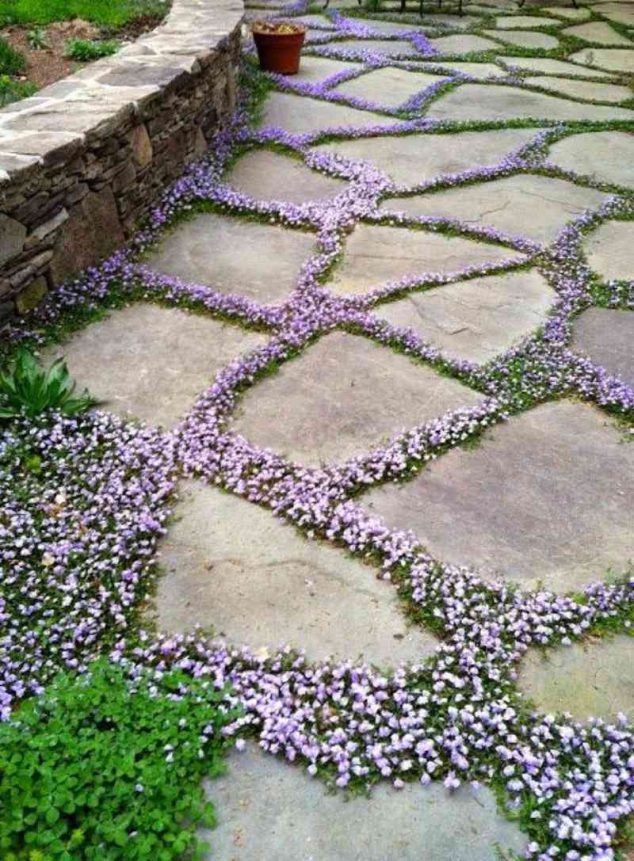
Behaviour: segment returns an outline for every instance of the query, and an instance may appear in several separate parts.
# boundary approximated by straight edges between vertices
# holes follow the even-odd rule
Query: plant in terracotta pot
[[[286,75],[292,75],[298,73],[301,49],[305,38],[306,29],[303,25],[281,21],[255,21],[252,26],[252,31],[258,54],[260,66],[263,70]]]

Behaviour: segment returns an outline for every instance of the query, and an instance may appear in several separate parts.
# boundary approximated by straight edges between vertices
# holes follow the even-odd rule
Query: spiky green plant
[[[0,420],[6,420],[24,416],[32,418],[48,410],[57,410],[66,415],[76,415],[86,411],[98,402],[86,389],[79,395],[75,395],[76,385],[69,373],[65,359],[58,358],[48,369],[44,368],[28,350],[21,349],[15,359],[0,371]]]

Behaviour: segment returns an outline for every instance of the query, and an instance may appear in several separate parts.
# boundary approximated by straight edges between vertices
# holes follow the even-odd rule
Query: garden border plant
[[[634,416],[634,390],[569,349],[570,319],[597,301],[627,303],[634,284],[598,285],[582,256],[582,235],[609,217],[632,218],[633,194],[619,187],[603,207],[565,227],[548,248],[491,230],[479,231],[479,239],[508,245],[515,254],[511,266],[536,265],[558,296],[541,330],[484,366],[451,360],[411,331],[396,328],[376,318],[377,303],[414,289],[432,289],[483,271],[465,270],[440,279],[432,272],[350,299],[329,294],[327,279],[340,258],[346,233],[361,221],[382,221],[375,204],[399,189],[373,166],[312,151],[311,145],[328,138],[511,127],[537,128],[535,139],[493,167],[441,178],[436,189],[525,172],[566,177],[604,190],[602,183],[559,170],[545,161],[549,144],[570,132],[623,127],[623,123],[433,123],[423,117],[391,118],[369,130],[327,129],[311,135],[293,135],[278,129],[254,129],[248,124],[268,90],[283,83],[247,67],[246,104],[206,160],[191,168],[173,187],[133,246],[83,278],[62,288],[12,334],[16,343],[48,340],[128,300],[161,301],[270,331],[268,343],[227,366],[172,433],[144,429],[103,414],[13,424],[0,445],[0,487],[9,499],[8,475],[19,464],[21,496],[13,501],[3,537],[6,548],[27,538],[4,610],[10,625],[2,704],[7,718],[15,702],[42,689],[61,667],[77,671],[104,652],[133,673],[178,671],[193,679],[209,679],[222,694],[221,708],[244,710],[224,728],[225,737],[255,736],[264,750],[304,764],[309,772],[354,791],[386,779],[398,788],[407,780],[443,780],[449,790],[468,780],[489,784],[529,836],[530,859],[611,860],[627,815],[634,811],[629,782],[634,760],[634,736],[626,722],[578,724],[568,716],[535,715],[514,687],[517,664],[529,647],[549,648],[588,636],[631,631],[634,581],[625,577],[590,585],[580,594],[562,596],[543,590],[523,591],[433,559],[411,534],[391,530],[362,507],[361,490],[385,481],[406,480],[443,452],[478,439],[493,424],[552,399],[574,397],[597,406],[630,427]],[[155,545],[164,528],[176,475],[194,477],[266,506],[316,540],[326,540],[381,568],[381,577],[392,581],[411,617],[443,638],[431,661],[386,673],[350,662],[313,665],[289,650],[268,657],[206,639],[199,633],[169,637],[143,628],[143,616],[156,574]],[[309,469],[251,445],[231,432],[229,420],[241,394],[335,328],[361,332],[469,385],[488,396],[479,406],[446,414],[343,464]],[[167,227],[208,207],[315,231],[318,250],[304,265],[295,291],[282,306],[266,306],[209,288],[150,273],[141,258]],[[326,204],[261,203],[229,188],[222,178],[238,147],[270,146],[289,148],[311,168],[349,180],[345,191]],[[462,223],[395,216],[399,223],[476,235]],[[330,12],[337,33],[363,35],[361,26]],[[87,531],[80,550],[67,546],[78,519]],[[332,78],[310,88],[310,96],[331,99]],[[366,55],[364,69],[379,67],[376,56]],[[66,582],[70,559],[75,573],[71,589]],[[35,574],[50,571],[45,583]]]

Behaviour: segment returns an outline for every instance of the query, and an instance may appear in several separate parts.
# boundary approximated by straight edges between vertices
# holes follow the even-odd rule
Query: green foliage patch
[[[168,0],[2,0],[0,7],[0,26],[7,24],[40,25],[78,18],[89,21],[101,26],[119,27],[137,19],[145,17],[162,17],[168,8]]]
[[[76,415],[86,411],[98,402],[85,389],[80,395],[75,395],[76,384],[72,381],[64,359],[58,359],[47,369],[42,368],[29,350],[21,349],[14,360],[0,371],[0,419],[10,419],[20,416],[33,418],[50,409],[56,409],[66,415]]]
[[[102,659],[93,664],[85,677],[60,675],[43,697],[25,702],[11,721],[0,726],[0,796],[3,805],[0,820],[0,857],[6,861],[115,861],[168,860],[183,857],[198,858],[205,847],[195,834],[200,825],[213,825],[213,806],[205,799],[202,778],[221,773],[224,744],[220,729],[235,716],[218,709],[224,694],[207,681],[193,680],[179,672],[168,672],[158,680],[149,674],[131,683],[121,667]]]
[[[73,39],[68,42],[66,47],[65,56],[76,61],[83,62],[91,61],[114,54],[120,48],[120,43],[116,40],[95,40]]]

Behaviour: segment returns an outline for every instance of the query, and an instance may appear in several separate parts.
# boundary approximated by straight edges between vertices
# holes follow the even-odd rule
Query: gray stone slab
[[[364,453],[401,431],[452,409],[478,402],[481,396],[459,383],[363,337],[336,332],[323,337],[296,359],[286,363],[273,375],[260,382],[247,393],[240,403],[234,429],[258,446],[270,448],[285,456],[302,463],[341,462],[355,455]]]
[[[369,112],[363,111],[345,106],[291,94],[274,92],[268,98],[265,104],[262,126],[274,127],[293,133],[312,133],[336,127],[367,128],[391,122],[388,118]]]
[[[159,628],[171,632],[188,632],[198,623],[231,643],[272,651],[286,643],[305,650],[311,662],[332,656],[338,660],[360,659],[388,669],[405,661],[418,663],[435,650],[438,641],[419,627],[408,627],[392,586],[377,578],[375,569],[347,556],[342,550],[322,542],[308,540],[292,527],[276,519],[271,512],[213,487],[187,482],[174,511],[175,519],[161,545],[161,561],[165,573],[159,583],[156,602]]]
[[[344,71],[355,70],[361,70],[362,64],[343,61],[328,58],[306,55],[301,57],[299,72],[293,78],[294,81],[299,81],[315,83],[319,83],[334,75]]]
[[[77,380],[78,388],[87,387],[103,404],[103,408],[125,417],[136,417],[154,425],[171,426],[189,410],[198,398],[213,382],[215,375],[232,360],[266,342],[266,336],[177,309],[169,309],[146,303],[138,303],[112,313],[75,334],[68,343],[47,348],[42,353],[47,363],[60,356],[65,356],[72,376]]]
[[[560,26],[561,22],[544,16],[526,15],[513,15],[509,16],[504,16],[496,18],[496,28],[505,30],[512,29],[537,28],[549,26]]]
[[[622,572],[630,563],[634,550],[631,513],[634,508],[634,484],[630,479],[634,468],[634,446],[623,444],[621,433],[600,410],[585,404],[563,401],[542,405],[486,432],[480,445],[474,450],[454,449],[436,460],[408,484],[378,487],[362,497],[362,502],[394,528],[413,530],[434,556],[446,562],[471,566],[488,578],[503,577],[534,589],[540,584],[563,593],[602,579],[611,568]]]
[[[27,229],[24,225],[12,218],[0,212],[0,265],[2,265],[21,253],[27,236]]]
[[[634,134],[617,131],[607,131],[605,132],[592,132],[572,135],[557,142],[550,148],[548,160],[563,169],[575,171],[582,175],[592,176],[601,181],[626,186],[634,187]]]
[[[482,80],[490,78],[504,77],[508,74],[506,70],[493,63],[483,63],[455,61],[443,62],[441,60],[443,68],[449,69],[466,74],[478,80]]]
[[[618,376],[624,382],[634,388],[634,312],[625,310],[597,308],[590,308],[579,316],[574,322],[572,348],[577,352],[587,356],[595,363],[602,366],[611,374]]]
[[[450,35],[430,40],[430,44],[442,55],[467,54],[474,52],[493,50],[498,47],[497,43],[481,36],[469,34],[458,34],[454,35]]]
[[[398,791],[386,785],[376,786],[369,798],[359,796],[348,799],[341,794],[327,793],[320,781],[310,778],[301,767],[290,765],[252,747],[243,753],[230,755],[228,774],[206,784],[207,793],[217,809],[218,827],[203,834],[211,848],[207,861],[341,861],[465,861],[491,861],[496,855],[495,844],[508,851],[522,852],[526,841],[516,826],[498,814],[494,795],[483,786],[476,791],[468,785],[451,794],[439,783],[425,788],[413,783]]]
[[[524,174],[466,186],[449,189],[432,194],[409,197],[393,198],[383,201],[381,208],[385,211],[403,211],[411,215],[430,215],[457,218],[468,224],[489,226],[512,234],[523,235],[541,242],[551,242],[565,223],[579,216],[587,209],[598,208],[609,196],[594,189],[585,188],[564,180],[536,175]]]
[[[433,27],[439,26],[458,31],[465,30],[476,24],[481,20],[478,16],[465,14],[461,16],[449,13],[429,13],[425,11],[423,17],[425,24]]]
[[[458,173],[477,167],[491,167],[499,163],[508,154],[530,141],[536,134],[536,129],[504,129],[490,131],[435,135],[427,134],[359,139],[326,144],[316,147],[319,151],[336,153],[349,158],[370,161],[387,174],[402,188],[409,188],[439,176]]]
[[[574,80],[558,77],[552,77],[544,75],[525,78],[527,84],[542,88],[564,96],[582,100],[618,103],[631,99],[634,93],[628,86],[583,80]]]
[[[543,324],[547,312],[557,296],[537,271],[530,271],[483,277],[411,294],[404,299],[375,308],[376,315],[397,326],[413,328],[424,339],[430,341],[449,356],[479,363],[488,361]]]
[[[400,227],[369,225],[358,225],[346,239],[343,262],[336,270],[327,286],[337,295],[362,294],[390,282],[431,273],[447,273],[459,271],[468,266],[497,263],[513,254],[508,249],[459,237],[415,229],[410,230]]]
[[[566,35],[575,37],[594,44],[605,45],[620,45],[634,47],[631,41],[614,30],[608,23],[595,21],[567,27],[563,32]]]
[[[619,48],[587,48],[575,53],[570,56],[570,60],[583,65],[595,67],[612,71],[630,73],[634,72],[634,50]]]
[[[544,654],[538,651],[530,651],[521,664],[518,687],[531,698],[539,710],[547,713],[570,712],[575,719],[584,721],[591,717],[599,717],[613,722],[621,711],[630,717],[634,716],[634,676],[631,671],[634,664],[634,637],[622,635],[600,641],[592,641],[550,651]]]
[[[334,197],[347,187],[347,183],[310,169],[300,160],[282,155],[270,150],[261,149],[250,151],[240,158],[225,180],[233,188],[260,200],[278,200],[296,203],[327,200]]]
[[[442,75],[412,72],[392,67],[385,67],[370,72],[336,87],[335,91],[343,95],[363,99],[374,104],[389,108],[397,108],[429,86],[443,80]]]
[[[590,17],[590,12],[586,9],[582,8],[566,7],[552,6],[554,7],[544,7],[544,11],[563,19],[576,21],[585,20]]]
[[[634,276],[634,221],[608,221],[592,232],[584,242],[584,247],[590,267],[605,280],[618,279],[631,280]]]
[[[483,32],[508,44],[525,48],[548,50],[556,48],[559,44],[557,39],[549,34],[526,30],[484,30]]]
[[[426,115],[431,118],[449,120],[504,120],[517,118],[528,119],[599,120],[616,119],[634,119],[634,112],[623,108],[584,104],[539,93],[530,92],[516,87],[473,83],[465,84],[443,96],[432,104]]]
[[[422,55],[411,42],[404,40],[372,39],[368,40],[343,40],[337,43],[333,43],[333,47],[340,47],[347,50],[352,49],[360,51],[367,50],[388,57],[419,57]]]
[[[501,57],[496,58],[508,68],[512,67],[528,71],[541,72],[548,75],[558,75],[588,78],[610,79],[611,77],[608,73],[586,68],[577,64],[549,58],[525,57]]]
[[[399,21],[389,20],[364,19],[363,24],[374,31],[378,34],[397,34],[415,32],[419,33],[429,29],[428,27],[421,27],[403,20]]]
[[[236,217],[204,213],[180,224],[172,231],[167,233],[156,249],[147,257],[147,265],[155,271],[197,284],[208,285],[222,292],[236,293],[265,304],[285,301],[295,286],[302,263],[316,250],[314,234],[275,225],[261,224]]]
[[[634,4],[618,2],[604,2],[596,5],[596,11],[602,16],[610,20],[630,27],[634,27]]]

